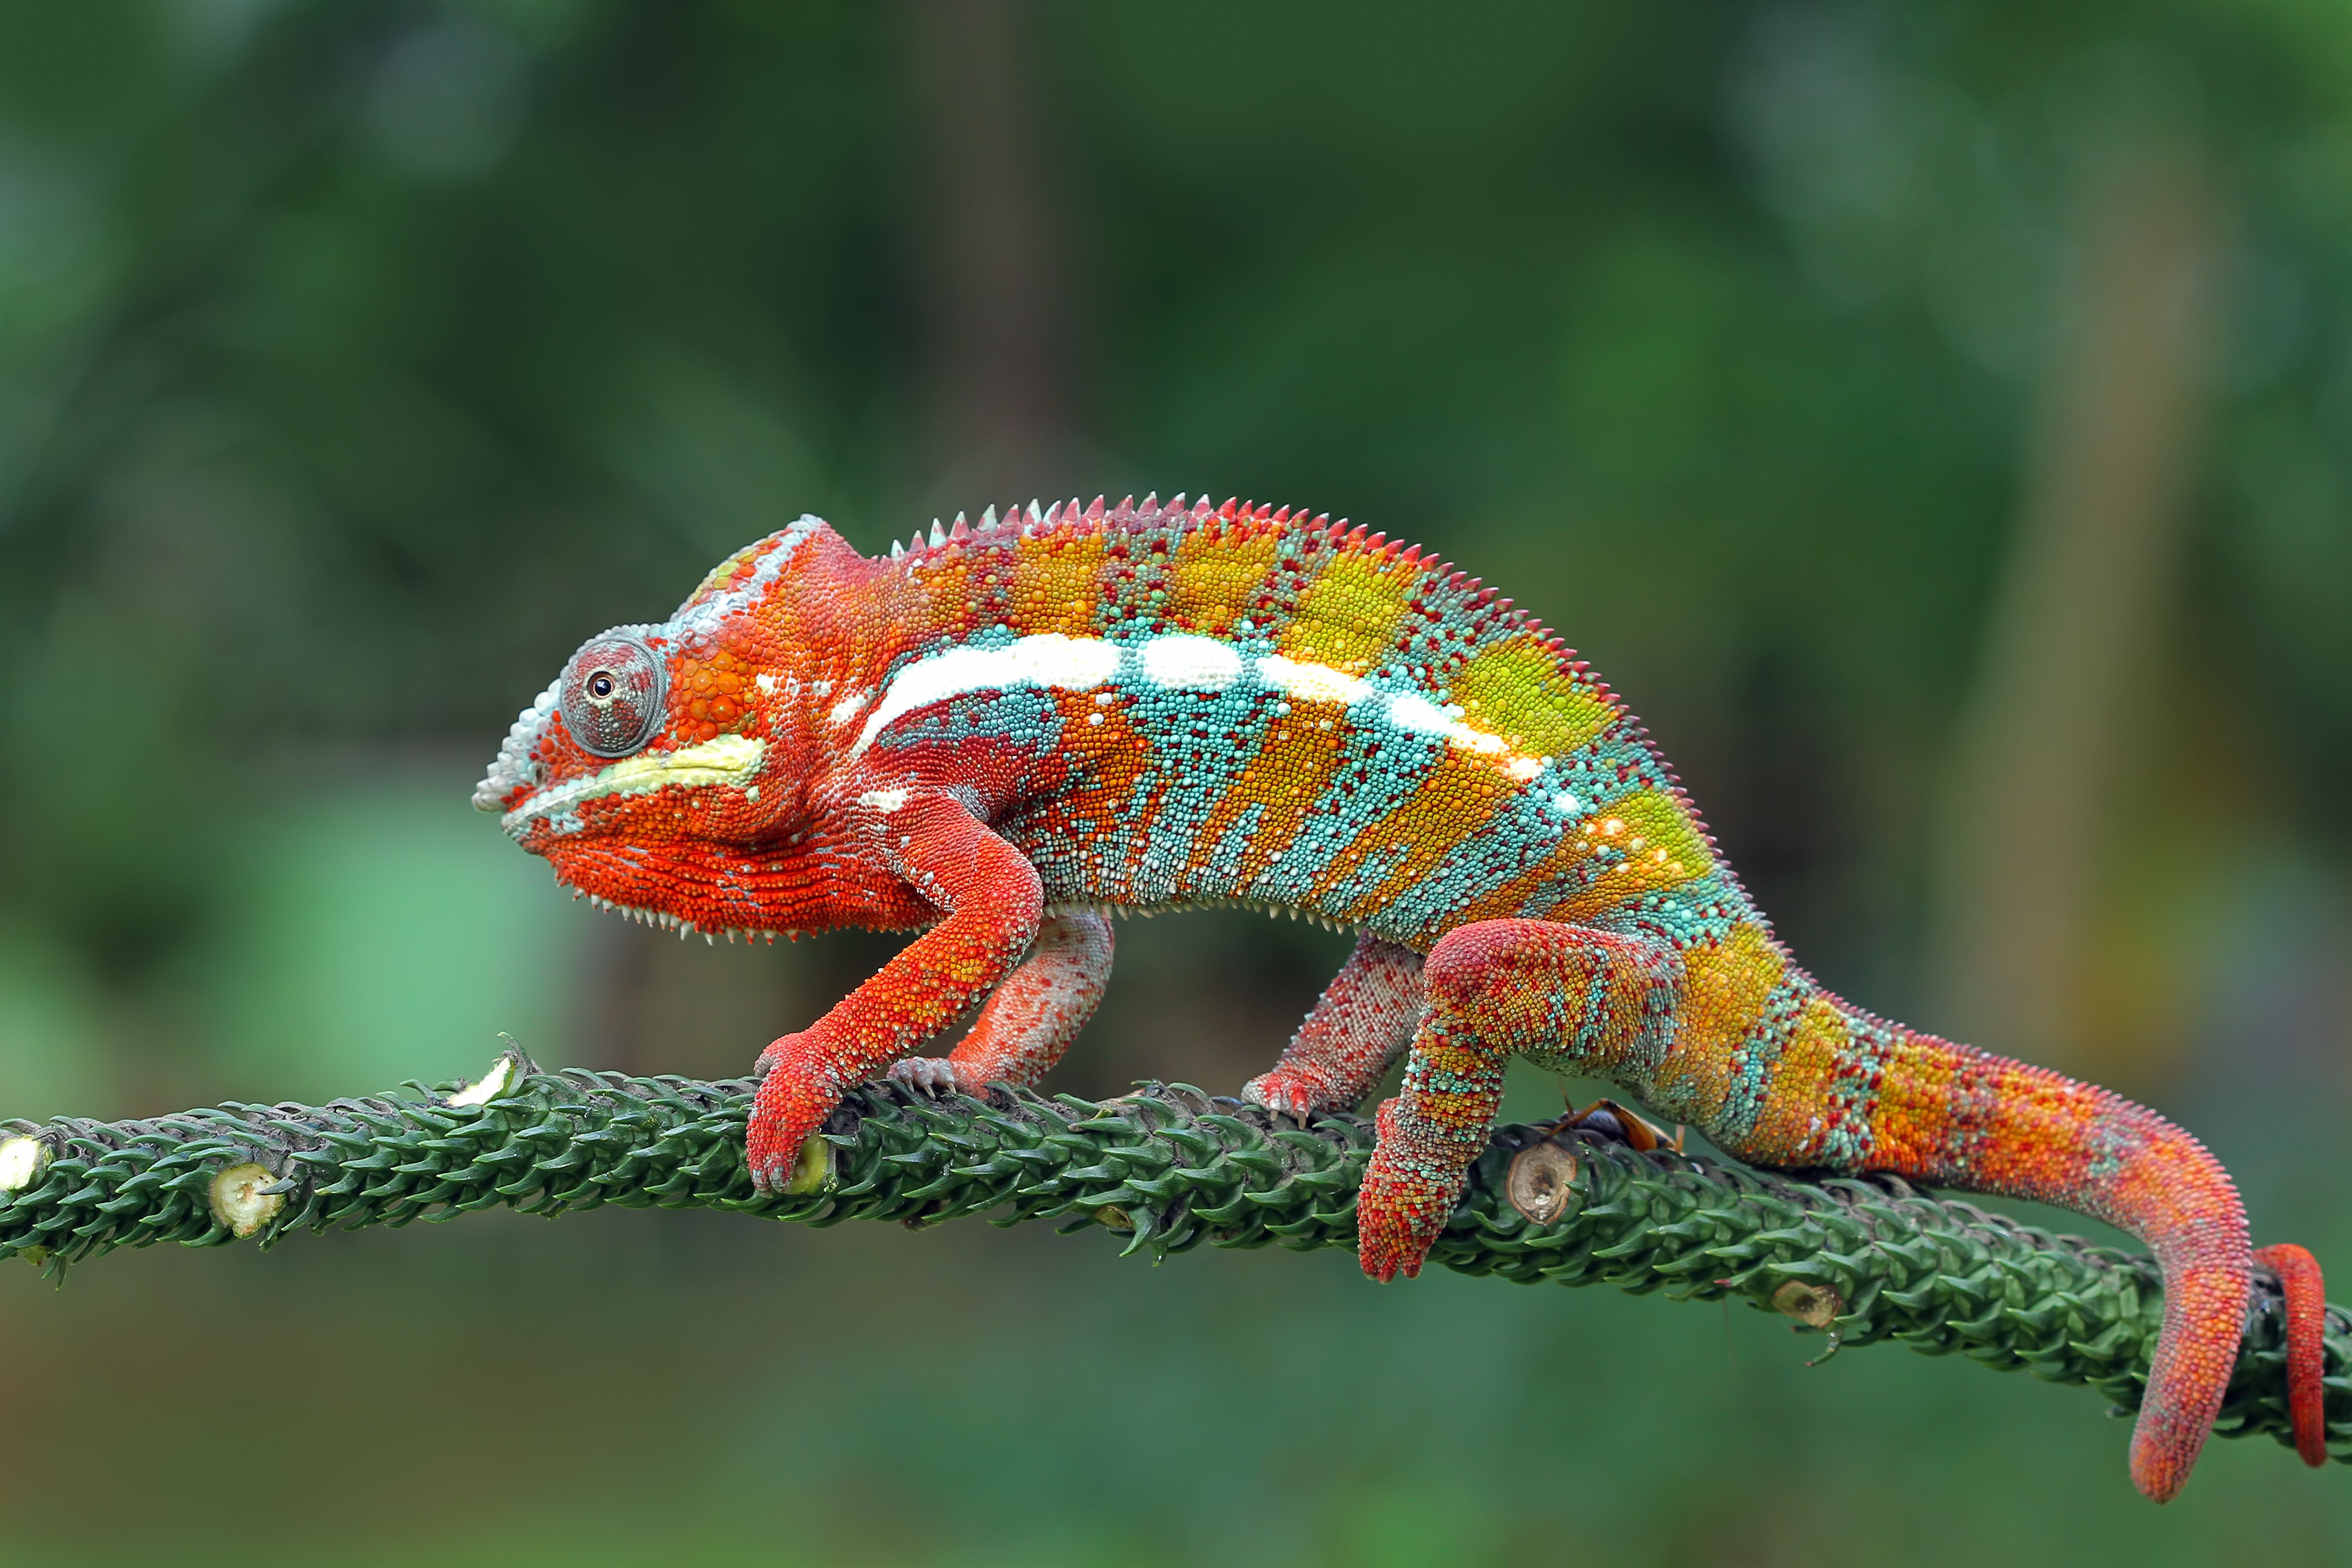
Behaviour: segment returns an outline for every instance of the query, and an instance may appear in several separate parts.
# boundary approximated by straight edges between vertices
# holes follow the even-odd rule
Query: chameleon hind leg
[[[1523,1052],[1601,1072],[1654,1049],[1673,1018],[1682,978],[1681,960],[1663,944],[1534,920],[1497,920],[1465,926],[1446,934],[1427,955],[1423,974],[1427,1007],[1412,1041],[1402,1092],[1380,1108],[1378,1142],[1359,1199],[1360,1261],[1365,1273],[1382,1281],[1416,1275],[1461,1193],[1469,1165],[1485,1148],[1502,1096],[1504,1069],[1511,1056]]]
[[[1422,1009],[1421,954],[1367,932],[1302,1023],[1274,1068],[1252,1080],[1243,1089],[1244,1097],[1270,1110],[1304,1118],[1318,1111],[1351,1109],[1369,1096],[1412,1037]]]
[[[1110,973],[1115,942],[1109,919],[1094,910],[1066,910],[1045,916],[1027,958],[993,990],[969,1034],[944,1058],[907,1057],[891,1066],[890,1078],[935,1092],[959,1089],[971,1094],[995,1081],[1028,1089],[1058,1062],[1102,999]]]

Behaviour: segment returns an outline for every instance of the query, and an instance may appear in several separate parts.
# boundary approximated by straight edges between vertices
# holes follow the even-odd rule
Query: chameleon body
[[[1359,1205],[1361,1267],[1379,1280],[1417,1273],[1493,1123],[1509,1057],[1614,1080],[1661,1117],[1697,1127],[1727,1153],[1764,1165],[1873,1173],[2056,1204],[2108,1220],[2147,1242],[2167,1275],[2163,1331],[2132,1446],[2133,1479],[2158,1500],[2179,1489],[2218,1409],[2242,1331],[2254,1257],[2228,1174],[2189,1133],[2113,1093],[1886,1023],[1827,993],[1790,960],[1629,710],[1560,641],[1481,584],[1411,547],[1318,515],[1177,501],[1030,507],[864,559],[821,521],[807,517],[724,561],[670,619],[593,637],[515,725],[475,800],[584,895],[678,931],[761,938],[853,925],[922,934],[824,1016],[769,1047],[748,1145],[754,1180],[776,1187],[846,1088],[882,1071],[933,1086],[1033,1081],[1056,1059],[1100,995],[1113,951],[1106,911],[1241,903],[1328,921],[1361,933],[1353,956],[1250,1098],[1298,1115],[1358,1104],[1403,1053],[1402,1091],[1384,1104]],[[915,1054],[979,1003],[970,1035],[945,1058]]]

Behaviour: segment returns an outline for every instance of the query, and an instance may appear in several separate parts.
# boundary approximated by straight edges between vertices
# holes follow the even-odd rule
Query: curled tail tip
[[[2248,1277],[2243,1269],[2209,1265],[2168,1280],[2167,1323],[2131,1448],[2131,1473],[2136,1488],[2156,1503],[2168,1502],[2186,1484],[2215,1418],[2236,1362],[2236,1332],[2223,1333],[2225,1321],[2233,1326],[2243,1311]],[[2325,1376],[2326,1299],[2321,1268],[2306,1248],[2284,1243],[2252,1252],[2249,1259],[2275,1272],[2284,1292],[2287,1395],[2294,1447],[2306,1464],[2316,1467],[2328,1460]]]
[[[2294,1446],[2300,1458],[2312,1468],[2323,1466],[2328,1460],[2325,1395],[2325,1350],[2326,1308],[2324,1279],[2318,1262],[2307,1249],[2293,1244],[2277,1244],[2256,1250],[2254,1259],[2273,1269],[2281,1281],[2284,1300],[2285,1337],[2289,1408]]]
[[[2177,1433],[2162,1438],[2148,1435],[2135,1436],[2130,1458],[2131,1479],[2137,1490],[2158,1505],[2171,1501],[2185,1485],[2202,1448],[2204,1433],[2185,1436]]]

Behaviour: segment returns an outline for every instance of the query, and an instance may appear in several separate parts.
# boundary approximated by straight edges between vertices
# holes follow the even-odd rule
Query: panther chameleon
[[[2177,1493],[2200,1452],[2235,1364],[2256,1258],[2231,1180],[2193,1136],[2104,1089],[1912,1031],[1839,1000],[1798,968],[1740,885],[1636,719],[1582,661],[1507,599],[1419,550],[1320,514],[1182,500],[991,510],[871,560],[807,516],[723,561],[670,618],[593,637],[514,725],[474,801],[596,903],[688,933],[758,939],[849,926],[922,934],[817,1021],[767,1047],[747,1142],[753,1180],[774,1189],[847,1088],[882,1072],[933,1088],[1034,1083],[1058,1058],[1102,995],[1114,949],[1108,912],[1235,904],[1308,915],[1359,932],[1354,952],[1249,1099],[1297,1116],[1358,1105],[1404,1054],[1402,1091],[1382,1105],[1358,1206],[1361,1268],[1380,1281],[1416,1274],[1490,1133],[1510,1057],[1609,1079],[1736,1157],[1767,1166],[1871,1172],[2058,1205],[2112,1222],[2148,1244],[2166,1278],[2162,1327],[2130,1452],[2133,1480],[2158,1501]],[[2296,1444],[2307,1461],[2323,1460],[2317,1267],[2300,1247],[2263,1253],[2287,1284]],[[978,1003],[977,1021],[944,1058],[914,1054]]]

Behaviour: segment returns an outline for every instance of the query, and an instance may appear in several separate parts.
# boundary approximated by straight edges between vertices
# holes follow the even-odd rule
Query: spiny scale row
[[[1353,1247],[1355,1195],[1372,1138],[1358,1117],[1323,1116],[1304,1126],[1181,1086],[1153,1085],[1104,1104],[1018,1093],[930,1098],[889,1083],[855,1090],[822,1131],[830,1157],[797,1196],[761,1197],[744,1174],[742,1132],[753,1084],[584,1072],[541,1074],[516,1056],[509,1089],[470,1105],[457,1086],[412,1085],[418,1098],[225,1107],[143,1121],[0,1123],[0,1178],[26,1184],[0,1196],[0,1258],[22,1253],[56,1268],[123,1245],[216,1245],[233,1238],[209,1195],[224,1170],[259,1164],[279,1205],[257,1233],[265,1247],[293,1229],[398,1225],[499,1205],[545,1215],[605,1205],[721,1207],[824,1226],[856,1217],[926,1225],[987,1210],[999,1226],[1047,1217],[1127,1233],[1127,1249],[1164,1256],[1201,1246]],[[1811,1184],[1571,1133],[1514,1125],[1496,1133],[1431,1260],[1464,1272],[1704,1299],[1732,1296],[1827,1331],[1844,1348],[1885,1340],[2094,1387],[2123,1405],[2137,1404],[2160,1309],[2160,1280],[2151,1263],[1917,1192],[1893,1178]],[[2288,1438],[2280,1292],[2263,1274],[2219,1432]],[[2352,1446],[2352,1319],[2331,1307],[2326,1337],[2331,1439]],[[1529,1206],[1517,1177],[1535,1159],[1556,1179],[1546,1203]]]
[[[951,526],[935,519],[927,536],[919,530],[903,545],[894,542],[890,552],[893,559],[1007,528],[1024,534],[1069,523],[1124,525],[1190,515],[1202,521],[1217,516],[1230,521],[1244,519],[1261,521],[1310,521],[1306,510],[1261,506],[1230,498],[1221,510],[1202,498],[1189,506],[1180,492],[1163,509],[1155,492],[1139,504],[1131,495],[1114,507],[1107,508],[1105,497],[1097,496],[1089,507],[1076,498],[1044,507],[1034,499],[1024,508],[1010,504],[1001,518],[994,505],[986,508],[977,526],[970,522],[966,514],[959,511]],[[1328,514],[1314,514],[1310,521],[1318,526],[1328,523]]]
[[[1337,544],[1370,551],[1402,563],[1433,566],[1436,578],[1465,594],[1469,604],[1501,614],[1513,614],[1513,602],[1481,581],[1425,553],[1421,547],[1341,519],[1335,523],[1328,512],[1310,513],[1307,509],[1268,505],[1230,498],[1220,508],[1203,496],[1189,503],[1181,491],[1163,506],[1154,492],[1139,503],[1130,495],[1111,508],[1101,495],[1084,507],[1076,498],[1043,508],[1035,499],[1025,507],[1008,505],[1001,518],[992,504],[975,527],[961,511],[949,526],[934,519],[928,535],[919,530],[903,544],[892,542],[891,560],[921,555],[933,549],[1007,530],[1025,537],[1064,527],[1091,531],[1132,529],[1187,520],[1194,523],[1284,523],[1328,533]],[[1548,640],[1580,674],[1591,670],[1559,639],[1546,633]],[[1537,625],[1521,615],[1516,618],[1531,627]]]

